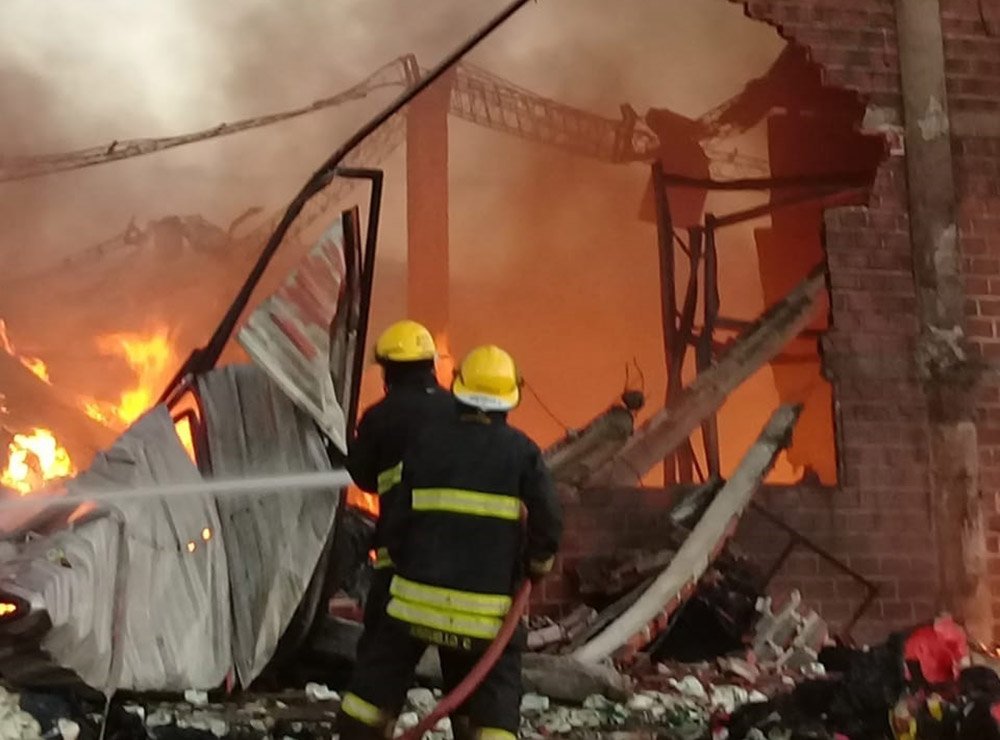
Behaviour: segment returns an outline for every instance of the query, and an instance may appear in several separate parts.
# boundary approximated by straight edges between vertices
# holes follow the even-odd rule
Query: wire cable
[[[559,426],[569,435],[574,431],[573,428],[564,423],[544,402],[534,388],[525,380],[522,386],[528,390],[545,413]]]

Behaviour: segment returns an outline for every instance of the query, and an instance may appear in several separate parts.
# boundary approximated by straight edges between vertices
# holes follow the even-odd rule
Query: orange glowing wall
[[[841,115],[803,115],[792,112],[771,117],[767,126],[772,175],[825,174],[840,172],[874,171],[883,151],[881,138],[863,136],[851,129],[852,106],[838,107]],[[788,346],[784,359],[772,365],[775,385],[782,402],[803,402],[804,408],[787,455],[790,463],[815,474],[821,482],[831,485],[837,481],[837,468],[833,413],[833,395],[831,386],[822,376],[821,361],[817,340],[801,338]],[[760,278],[766,302],[773,303],[785,295],[817,264],[826,259],[822,243],[822,205],[814,203],[779,209],[772,214],[770,227],[755,230]],[[809,328],[821,331],[828,328],[829,312],[818,313]],[[794,195],[794,191],[782,190],[775,193],[778,199]]]
[[[407,109],[406,136],[406,206],[408,279],[407,284],[407,313],[409,318],[424,323],[439,342],[444,343],[449,317],[449,135],[448,114],[453,74],[446,74],[415,99]]]

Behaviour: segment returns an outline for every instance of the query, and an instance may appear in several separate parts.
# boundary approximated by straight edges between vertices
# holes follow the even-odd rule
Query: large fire
[[[117,403],[90,399],[83,402],[83,409],[90,418],[112,428],[124,429],[154,405],[160,392],[176,365],[177,358],[169,332],[165,327],[158,327],[147,333],[117,333],[99,337],[97,341],[99,351],[103,354],[124,359],[135,375],[135,385],[122,391]],[[179,438],[190,456],[194,459],[192,434],[189,422],[182,421],[175,425]]]
[[[0,472],[0,486],[17,491],[20,495],[25,495],[51,481],[73,475],[75,471],[69,454],[58,442],[52,431],[44,428],[34,428],[30,432],[15,434],[7,446],[7,464]],[[12,357],[45,383],[51,385],[48,368],[41,359],[20,354],[9,336],[5,321],[0,318],[0,350]],[[6,409],[0,403],[0,413],[6,413]]]
[[[168,375],[175,365],[176,357],[166,328],[158,328],[148,334],[120,333],[102,336],[98,340],[98,349],[102,354],[123,358],[136,375],[135,386],[122,391],[118,403],[111,403],[92,400],[84,402],[84,411],[93,419],[109,426],[120,427],[128,426],[152,406]]]
[[[8,446],[8,465],[0,474],[0,485],[25,495],[51,481],[72,476],[76,472],[67,451],[59,444],[51,431],[43,428],[35,428],[28,434],[15,434]]]

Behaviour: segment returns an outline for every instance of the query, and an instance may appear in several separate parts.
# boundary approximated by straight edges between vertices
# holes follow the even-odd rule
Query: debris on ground
[[[0,740],[42,740],[42,728],[38,721],[30,714],[22,709],[19,703],[19,696],[0,687]]]

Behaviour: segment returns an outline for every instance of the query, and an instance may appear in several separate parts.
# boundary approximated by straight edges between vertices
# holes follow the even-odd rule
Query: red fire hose
[[[440,719],[452,713],[462,705],[479,685],[493,667],[509,643],[528,604],[531,591],[531,582],[526,579],[517,593],[496,637],[469,673],[449,694],[445,696],[419,724],[403,733],[399,740],[420,740],[424,733],[432,729]]]

